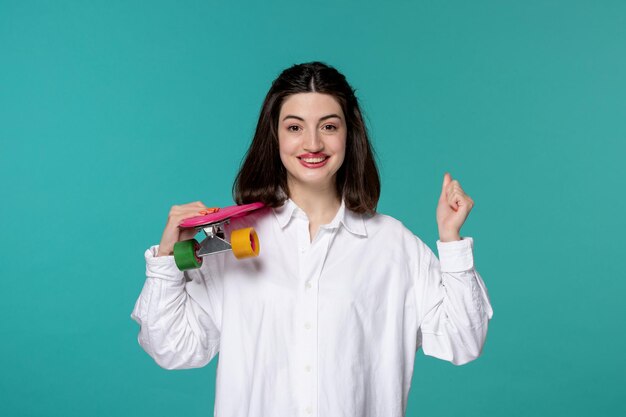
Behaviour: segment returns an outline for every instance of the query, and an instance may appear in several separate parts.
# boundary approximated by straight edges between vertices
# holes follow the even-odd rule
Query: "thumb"
[[[452,180],[451,176],[447,171],[444,175],[444,177],[442,187],[441,198],[444,198],[444,200],[447,196],[445,190]]]

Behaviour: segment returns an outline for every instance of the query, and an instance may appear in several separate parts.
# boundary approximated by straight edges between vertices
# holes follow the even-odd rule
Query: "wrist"
[[[159,248],[157,252],[156,257],[167,256],[172,256],[173,254],[173,249],[171,249],[159,246]]]
[[[439,240],[442,242],[446,242],[457,241],[461,240],[461,237],[459,232],[445,232],[443,233],[439,233]]]

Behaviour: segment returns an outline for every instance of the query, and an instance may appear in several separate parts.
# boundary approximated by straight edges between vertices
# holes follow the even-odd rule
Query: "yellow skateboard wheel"
[[[239,259],[258,256],[260,248],[258,237],[255,231],[252,227],[235,230],[231,233],[231,244],[233,253],[236,258]]]

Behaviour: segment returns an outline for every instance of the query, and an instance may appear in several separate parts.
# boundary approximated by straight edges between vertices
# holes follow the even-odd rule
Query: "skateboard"
[[[176,243],[173,250],[175,261],[178,269],[182,271],[199,268],[202,264],[204,256],[232,250],[235,257],[239,259],[258,256],[260,248],[258,237],[255,230],[251,227],[231,231],[230,243],[226,240],[224,231],[231,219],[244,216],[263,207],[263,203],[258,202],[249,204],[232,206],[207,210],[209,214],[197,216],[184,220],[179,227],[183,229],[189,229],[194,228],[198,231],[202,230],[206,236],[200,243],[195,239],[184,240]]]

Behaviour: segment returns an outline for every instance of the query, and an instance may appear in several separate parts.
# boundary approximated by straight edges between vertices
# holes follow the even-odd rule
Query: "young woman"
[[[207,208],[201,201],[172,207],[160,244],[146,251],[147,279],[131,316],[141,325],[139,344],[165,369],[179,369],[205,366],[219,351],[215,408],[215,416],[404,416],[416,350],[420,345],[425,353],[461,365],[480,356],[492,311],[484,283],[474,267],[471,237],[460,238],[460,230],[474,203],[457,182],[445,173],[437,210],[439,261],[428,247],[397,220],[375,212],[380,190],[378,173],[357,99],[342,73],[324,64],[316,62],[289,67],[274,81],[263,104],[255,135],[234,185],[236,203],[264,202],[268,207],[233,222],[232,228],[254,226],[263,243],[260,257],[237,262],[230,253],[208,256],[200,269],[182,273],[176,267],[172,255],[174,242],[192,237],[190,232],[181,232],[177,225]]]

